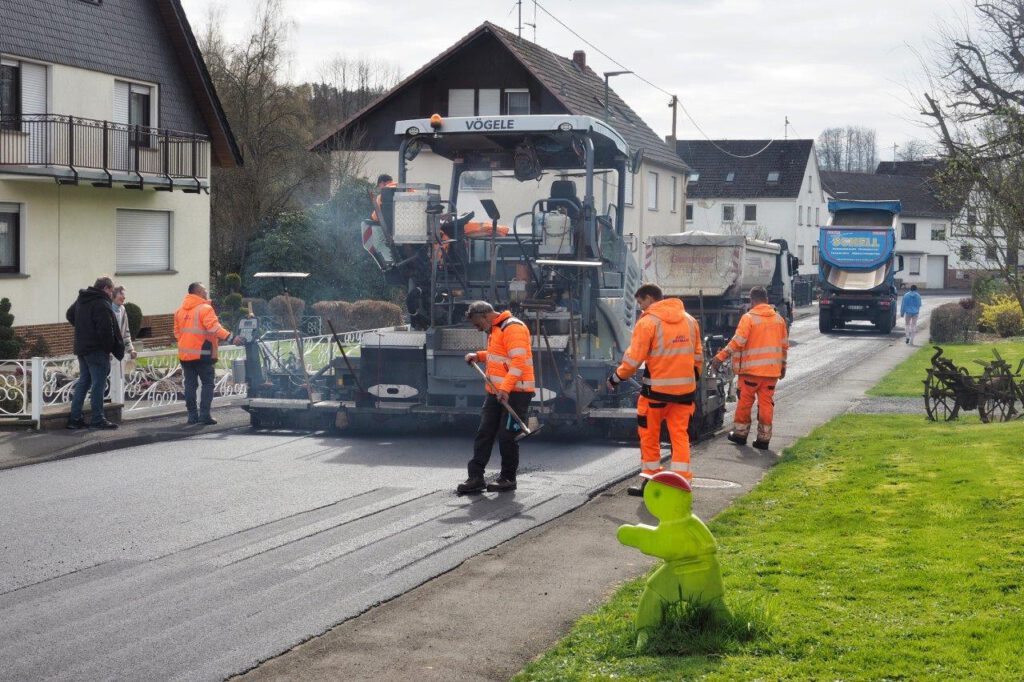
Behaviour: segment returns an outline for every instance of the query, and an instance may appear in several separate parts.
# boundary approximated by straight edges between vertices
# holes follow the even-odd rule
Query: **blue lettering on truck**
[[[828,229],[822,228],[820,244],[823,260],[835,266],[846,268],[876,268],[889,258],[895,245],[891,230],[887,229],[872,230],[868,229],[851,230],[847,229]]]

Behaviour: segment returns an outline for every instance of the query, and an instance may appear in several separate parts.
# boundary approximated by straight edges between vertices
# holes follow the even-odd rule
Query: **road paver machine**
[[[411,324],[408,330],[367,333],[328,369],[305,381],[276,376],[272,368],[263,367],[260,386],[250,385],[248,408],[255,424],[281,423],[289,427],[304,420],[346,428],[391,428],[388,424],[454,423],[461,417],[477,419],[483,390],[481,378],[463,359],[466,352],[486,348],[486,336],[465,322],[465,309],[475,300],[488,300],[498,309],[509,309],[530,328],[537,389],[530,413],[550,430],[565,427],[611,437],[635,437],[637,381],[625,382],[612,392],[604,383],[628,346],[637,311],[633,293],[641,283],[641,272],[624,236],[625,185],[632,161],[628,144],[611,126],[589,116],[551,115],[440,118],[397,121],[394,133],[401,138],[395,186],[381,189],[376,220],[363,222],[364,248],[381,268],[389,284],[404,288]],[[695,440],[713,433],[722,423],[730,377],[712,374],[706,361],[690,433]],[[446,198],[437,182],[412,182],[451,165]],[[611,196],[606,206],[597,206],[596,194]],[[711,339],[704,352],[713,354],[719,346]],[[490,190],[478,190],[489,179]]]

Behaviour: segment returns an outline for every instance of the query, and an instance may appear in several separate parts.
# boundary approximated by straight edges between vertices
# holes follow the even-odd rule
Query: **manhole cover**
[[[717,488],[722,489],[739,487],[741,486],[737,483],[725,480],[706,478],[695,477],[692,482],[692,488]]]

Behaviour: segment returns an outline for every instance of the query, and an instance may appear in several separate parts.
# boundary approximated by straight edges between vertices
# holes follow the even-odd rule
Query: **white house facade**
[[[827,202],[822,186],[813,140],[680,140],[675,144],[678,153],[691,169],[687,179],[685,214],[685,229],[730,234],[744,234],[764,239],[786,239],[790,249],[801,261],[800,274],[816,275],[818,227],[827,222]]]
[[[0,237],[0,296],[10,298],[20,336],[30,339],[33,328],[61,323],[77,292],[102,274],[112,275],[147,316],[168,316],[179,304],[189,282],[209,278],[210,174],[212,166],[232,167],[242,161],[179,0],[106,0],[101,3],[60,0],[0,0]]]

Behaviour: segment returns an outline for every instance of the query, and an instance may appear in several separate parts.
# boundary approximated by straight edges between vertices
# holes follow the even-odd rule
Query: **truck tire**
[[[883,317],[877,325],[876,325],[880,333],[886,335],[890,334],[894,326],[894,321],[890,314]]]
[[[827,334],[831,333],[833,326],[830,314],[820,311],[819,312],[819,332],[823,334]]]

